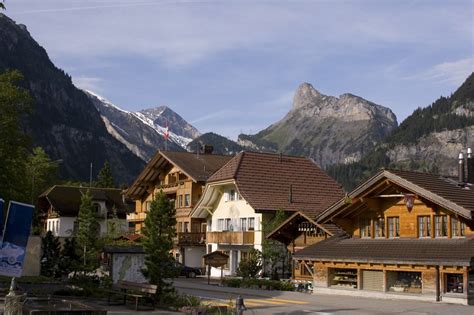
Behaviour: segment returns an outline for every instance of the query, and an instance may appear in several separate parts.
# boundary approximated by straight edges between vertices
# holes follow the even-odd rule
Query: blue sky
[[[282,118],[291,107],[293,93],[301,82],[309,82],[322,93],[337,96],[344,93],[352,93],[392,109],[400,122],[416,108],[427,106],[440,96],[452,93],[474,69],[474,1],[308,1],[303,0],[281,1],[240,0],[236,1],[161,0],[8,0],[6,14],[18,22],[26,25],[33,36],[48,52],[54,63],[72,76],[76,85],[96,92],[124,109],[135,110],[166,104],[203,132],[213,131],[234,139],[241,133],[255,133]]]

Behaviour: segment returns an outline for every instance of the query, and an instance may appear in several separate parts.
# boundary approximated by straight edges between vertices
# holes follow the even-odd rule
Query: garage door
[[[383,271],[382,271],[363,270],[362,277],[363,275],[362,282],[362,289],[365,290],[379,291],[383,291]]]

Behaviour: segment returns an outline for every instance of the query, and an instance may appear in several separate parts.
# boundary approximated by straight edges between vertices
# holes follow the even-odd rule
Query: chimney
[[[458,163],[458,180],[460,183],[464,183],[465,179],[464,157],[462,151],[460,154],[459,152]]]
[[[469,183],[474,184],[474,159],[471,148],[467,148],[467,158],[466,162],[467,166],[467,172],[466,181]]]
[[[282,157],[283,155],[280,151],[279,156],[279,162],[282,163]]]

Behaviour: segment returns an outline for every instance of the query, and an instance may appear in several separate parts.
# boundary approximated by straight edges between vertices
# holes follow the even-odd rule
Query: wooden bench
[[[157,290],[157,285],[148,284],[144,283],[136,283],[128,281],[118,281],[118,283],[109,290],[107,290],[108,294],[108,305],[110,305],[110,299],[113,294],[119,295],[123,295],[123,304],[126,305],[127,301],[127,297],[131,297],[135,299],[135,310],[138,311],[139,300],[143,298],[149,298],[152,302],[153,308],[155,308],[155,300],[154,296]]]

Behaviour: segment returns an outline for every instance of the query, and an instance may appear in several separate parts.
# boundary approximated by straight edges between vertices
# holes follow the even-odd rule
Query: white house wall
[[[262,214],[258,213],[244,200],[228,200],[227,193],[225,193],[231,189],[235,190],[235,186],[225,186],[224,192],[216,203],[215,209],[213,212],[210,225],[208,221],[208,232],[217,232],[222,230],[218,228],[218,219],[231,219],[231,226],[227,231],[242,231],[240,220],[240,218],[255,218],[254,229],[254,244],[245,246],[243,245],[232,245],[224,244],[208,243],[211,247],[211,251],[221,250],[224,251],[229,251],[230,256],[227,270],[223,268],[223,275],[225,276],[234,275],[240,261],[240,253],[242,250],[247,251],[253,248],[260,250],[262,250],[262,244],[263,236],[261,223],[262,221]],[[211,277],[220,277],[222,269],[211,267]],[[247,228],[248,226],[248,219],[247,221]]]

